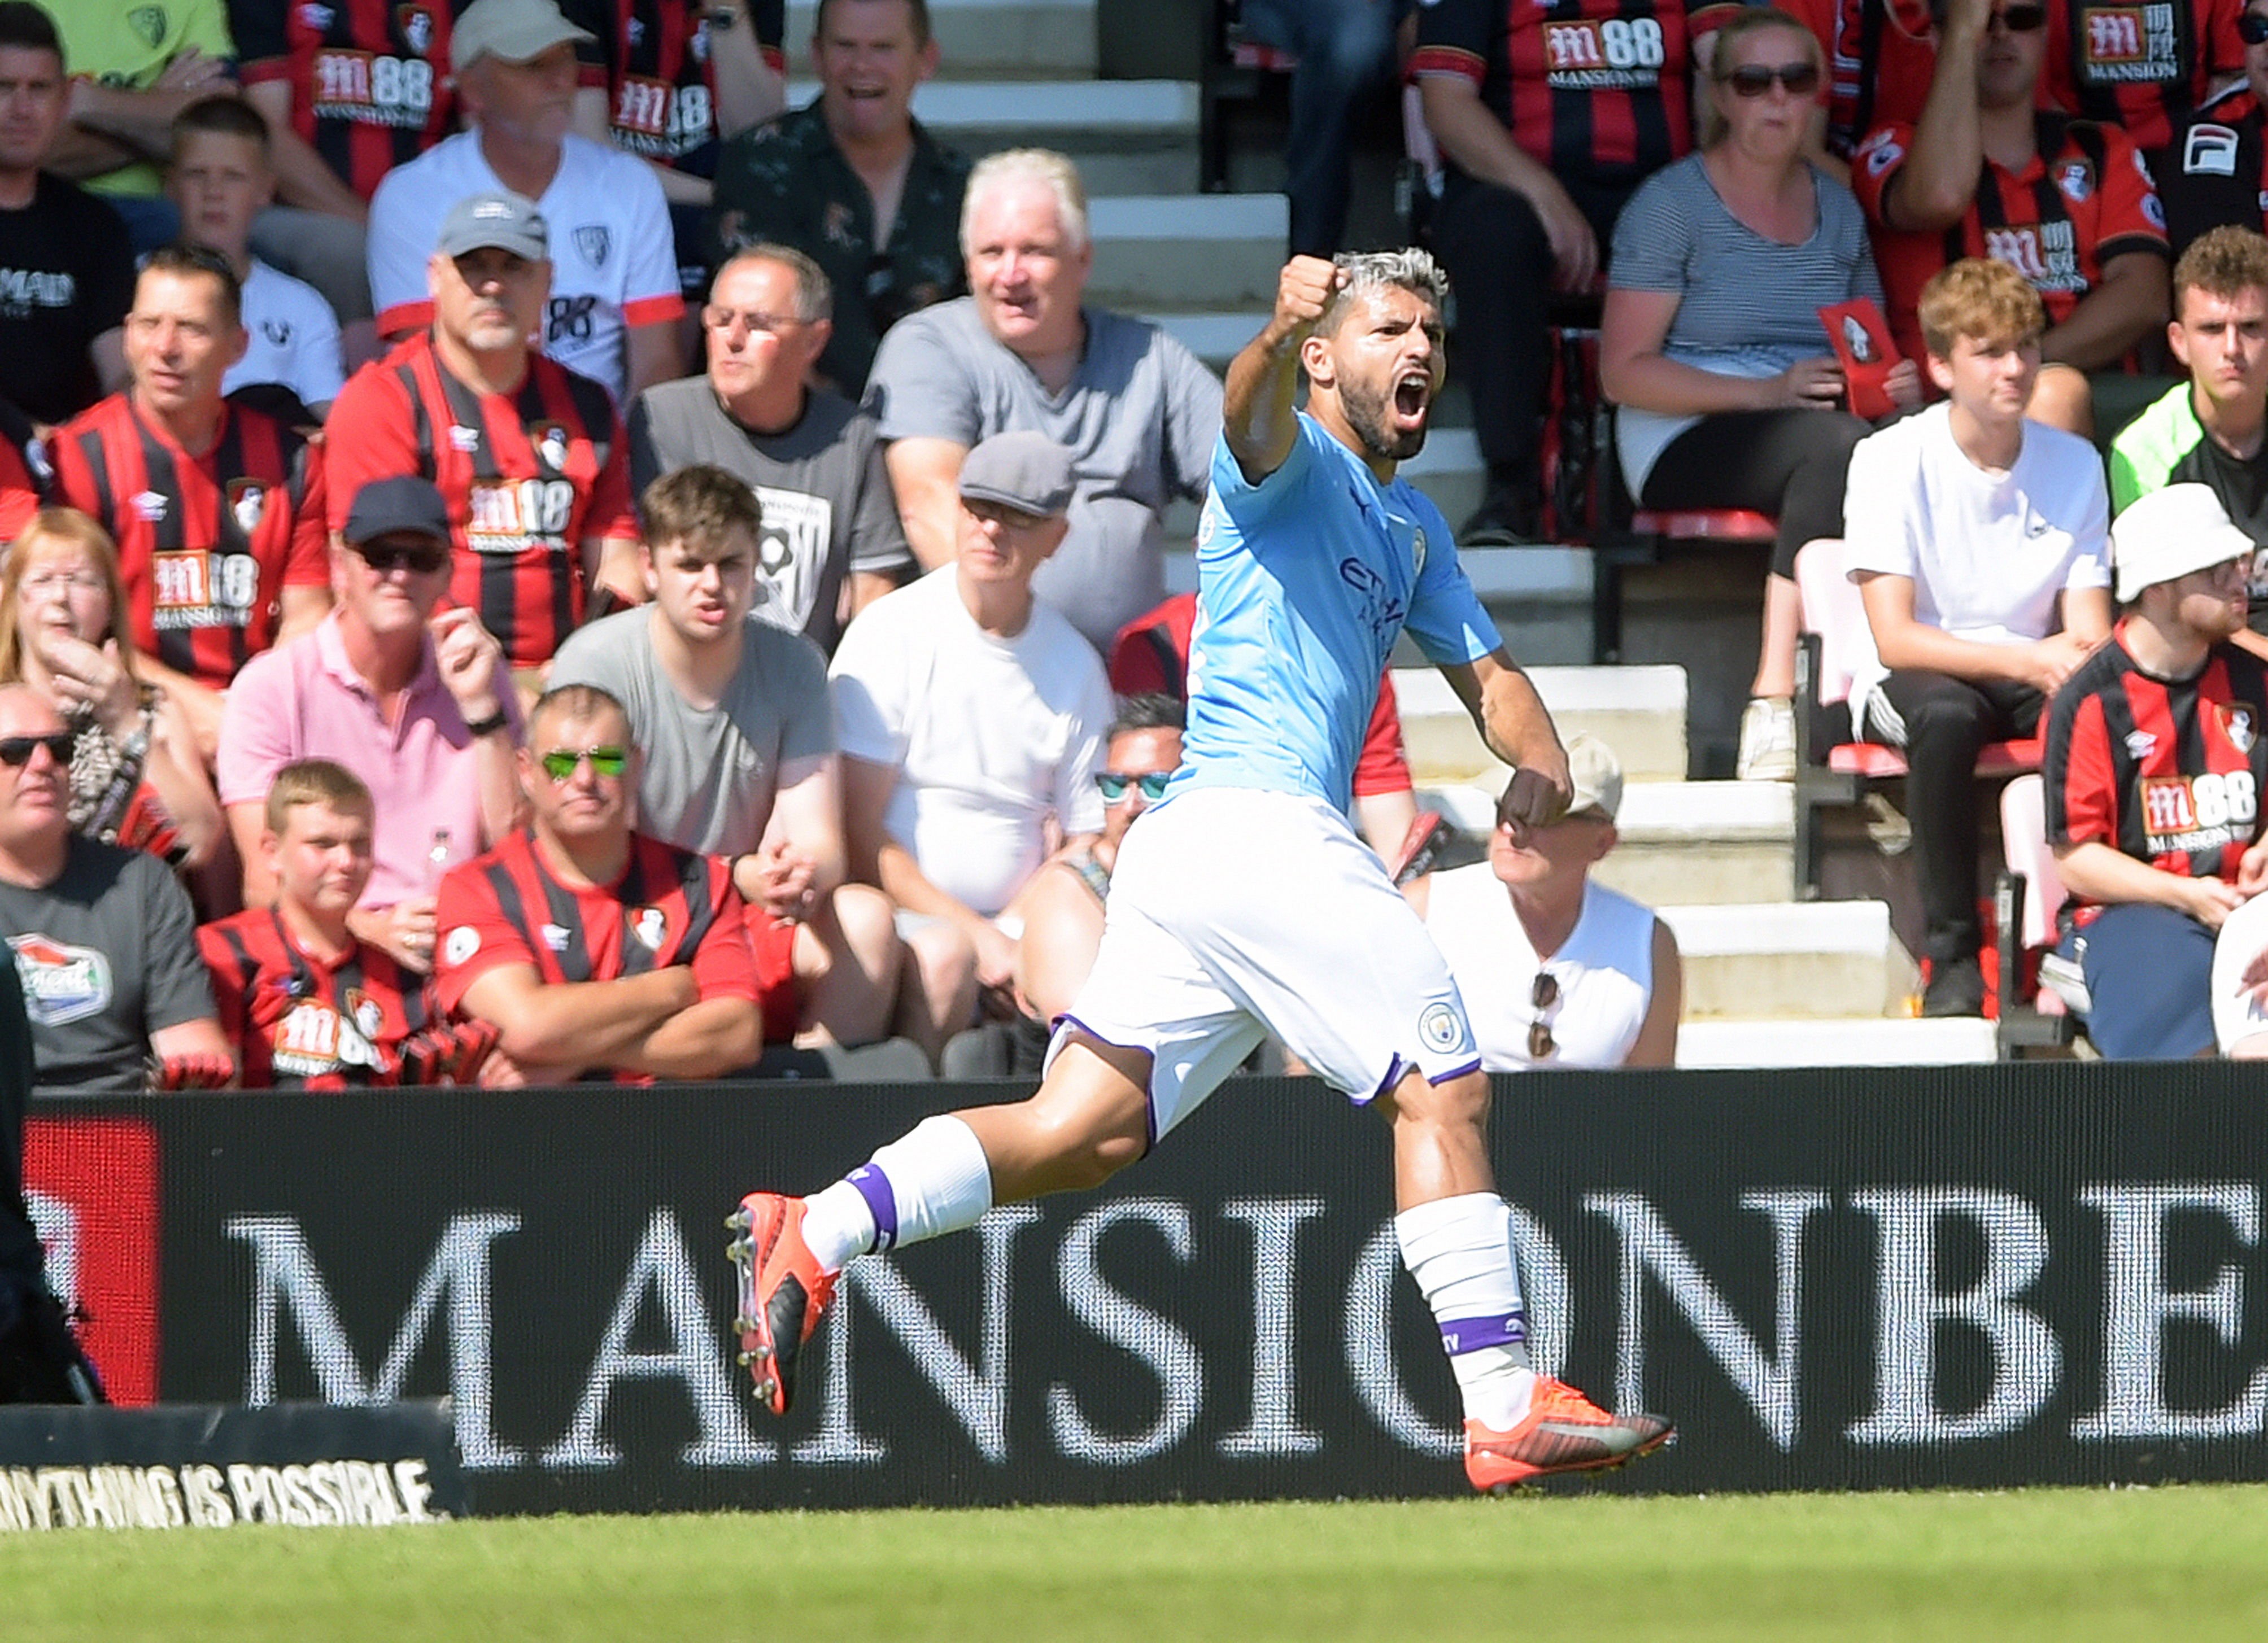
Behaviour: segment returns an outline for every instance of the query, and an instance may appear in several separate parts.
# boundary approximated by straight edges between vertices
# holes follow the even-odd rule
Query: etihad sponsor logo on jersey
[[[2203,853],[2251,840],[2257,811],[2256,784],[2250,771],[2238,771],[2185,776],[2144,777],[2139,782],[2147,847],[2153,854]]]
[[[2183,65],[2176,33],[2175,5],[2168,0],[2156,0],[2140,6],[2102,6],[2083,8],[2080,17],[2080,77],[2089,84],[2173,82],[2183,77]]]
[[[151,557],[152,626],[158,630],[248,626],[259,594],[259,566],[253,555],[188,552],[155,554]]]
[[[2079,267],[2074,228],[2069,222],[2050,222],[2035,225],[1989,229],[1984,231],[1984,255],[2012,267],[2041,292],[2087,292],[2091,285]]]
[[[466,544],[478,554],[515,554],[531,549],[564,554],[572,546],[566,535],[573,513],[575,493],[572,483],[563,479],[527,480],[475,484],[470,489]]]
[[[1543,26],[1547,83],[1555,89],[1587,91],[1647,89],[1658,86],[1667,52],[1660,24],[1655,18],[1548,22]]]
[[[58,1026],[104,1014],[110,1007],[114,995],[112,971],[107,957],[99,950],[62,943],[38,932],[8,938],[14,953],[29,1019],[36,1025]]]

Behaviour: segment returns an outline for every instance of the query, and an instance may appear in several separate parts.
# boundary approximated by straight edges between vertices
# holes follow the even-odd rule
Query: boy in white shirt
[[[1926,921],[1926,1016],[1982,1014],[1975,761],[1984,744],[2035,734],[2048,698],[2110,630],[2109,511],[2102,462],[2088,442],[2023,416],[2040,365],[2045,312],[2034,289],[2007,264],[1970,258],[1943,269],[1925,286],[1918,309],[1931,378],[1949,398],[1862,441],[1852,457],[1845,504],[1849,574],[1859,586],[1880,664],[1860,670],[1853,689],[1862,737],[1906,751],[1908,806]]]
[[[267,127],[259,113],[234,94],[207,98],[188,106],[174,119],[166,190],[180,213],[183,238],[217,252],[229,260],[242,286],[242,322],[249,340],[245,356],[222,378],[224,393],[254,384],[274,383],[286,386],[320,420],[343,384],[341,326],[325,298],[312,286],[253,258],[248,246],[252,222],[273,200],[275,187]]]

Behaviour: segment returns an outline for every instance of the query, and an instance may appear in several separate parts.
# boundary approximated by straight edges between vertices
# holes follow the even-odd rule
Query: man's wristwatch
[[[501,706],[491,715],[478,721],[468,721],[467,728],[470,736],[476,739],[491,734],[506,727],[509,722],[506,713]]]

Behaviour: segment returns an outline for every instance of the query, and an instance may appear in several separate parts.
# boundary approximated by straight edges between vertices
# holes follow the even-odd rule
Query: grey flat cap
[[[510,62],[527,62],[562,41],[591,42],[597,37],[567,20],[554,0],[475,0],[455,22],[451,38],[451,65],[460,73],[482,56],[493,55]]]
[[[455,258],[479,248],[502,248],[534,262],[548,258],[548,229],[544,217],[533,202],[511,192],[491,192],[468,196],[452,207],[443,222],[437,246],[442,255]]]
[[[980,443],[965,457],[959,477],[959,492],[963,500],[989,502],[1036,517],[1053,517],[1066,512],[1075,486],[1071,451],[1037,431],[1019,430],[998,434]]]

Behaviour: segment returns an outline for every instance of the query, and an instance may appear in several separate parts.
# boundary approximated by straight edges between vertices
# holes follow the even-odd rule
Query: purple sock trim
[[[887,1251],[897,1242],[898,1225],[894,1191],[881,1170],[871,1163],[856,1168],[846,1178],[865,1201],[877,1226],[873,1252]]]
[[[1451,1357],[1487,1348],[1522,1345],[1527,1340],[1524,1310],[1516,1310],[1506,1315],[1441,1322],[1440,1325],[1445,1352]]]

